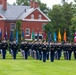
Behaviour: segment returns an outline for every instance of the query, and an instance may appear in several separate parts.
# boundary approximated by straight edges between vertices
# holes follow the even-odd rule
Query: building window
[[[31,14],[31,19],[34,19],[34,14]]]
[[[14,31],[15,27],[16,29],[16,24],[15,23],[11,23],[10,26],[10,31]]]
[[[26,36],[29,36],[30,34],[30,29],[28,28],[26,28]]]
[[[40,13],[38,16],[38,19],[42,19],[42,17]]]

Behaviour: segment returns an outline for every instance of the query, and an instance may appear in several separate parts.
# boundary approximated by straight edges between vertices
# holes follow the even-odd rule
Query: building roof
[[[30,9],[30,6],[19,6],[7,5],[7,10],[3,10],[2,7],[2,5],[0,5],[0,14],[7,20],[17,20],[20,15],[28,9]]]
[[[47,21],[51,21],[50,20],[39,8],[30,8],[30,6],[23,6],[11,5],[7,5],[7,10],[3,10],[2,7],[2,5],[0,5],[0,15],[4,18],[2,19],[9,20],[16,20],[20,19],[24,20],[24,18],[25,18],[37,9],[37,10],[47,18]],[[40,21],[42,21],[41,19]],[[37,20],[36,19],[36,21],[37,21]],[[45,20],[44,19],[44,21],[45,21]]]

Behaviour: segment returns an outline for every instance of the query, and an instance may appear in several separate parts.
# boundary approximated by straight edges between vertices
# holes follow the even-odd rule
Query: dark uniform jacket
[[[11,49],[14,50],[18,50],[18,44],[14,43],[11,44]]]
[[[1,44],[2,48],[2,50],[7,50],[8,46],[7,42],[2,42],[2,46]]]

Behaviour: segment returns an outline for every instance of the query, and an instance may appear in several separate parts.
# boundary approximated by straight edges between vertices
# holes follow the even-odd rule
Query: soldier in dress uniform
[[[39,56],[39,60],[42,60],[42,42],[39,42],[38,47]]]
[[[12,53],[13,59],[16,59],[16,56],[18,48],[18,44],[16,44],[16,40],[15,39],[11,45]]]
[[[63,45],[64,57],[66,60],[71,60],[72,49],[71,48],[71,43],[66,43]]]
[[[23,49],[24,51],[24,59],[28,59],[28,55],[29,47],[29,43],[25,41]]]
[[[36,41],[34,45],[34,56],[38,61],[39,58],[38,47],[39,42]]]
[[[47,51],[48,49],[47,42],[44,41],[43,45],[42,46],[43,58],[43,62],[46,62],[47,56]]]
[[[47,60],[49,60],[49,53],[50,49],[48,41],[46,44],[47,46]]]
[[[72,51],[74,51],[74,59],[76,59],[76,43],[73,43],[72,46]]]
[[[56,49],[55,44],[56,43],[50,43],[51,50],[50,51],[50,58],[51,62],[54,62],[54,57]]]
[[[5,59],[6,55],[6,51],[8,47],[8,44],[5,39],[4,39],[1,46],[2,46],[2,58]]]
[[[31,44],[31,55],[34,59],[35,58],[34,55],[34,47],[35,43],[34,40]]]
[[[55,45],[57,53],[57,59],[60,60],[61,55],[62,47],[61,43],[56,43]]]

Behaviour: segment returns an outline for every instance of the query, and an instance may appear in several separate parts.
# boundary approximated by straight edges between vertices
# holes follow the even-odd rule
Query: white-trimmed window
[[[31,14],[31,19],[34,19],[34,14]]]
[[[42,15],[40,13],[38,16],[38,19],[42,19]]]
[[[15,23],[11,23],[10,26],[10,30],[13,31],[14,31],[15,27],[16,29],[16,24]]]
[[[30,29],[28,28],[26,28],[25,33],[26,31],[26,36],[30,36]]]

